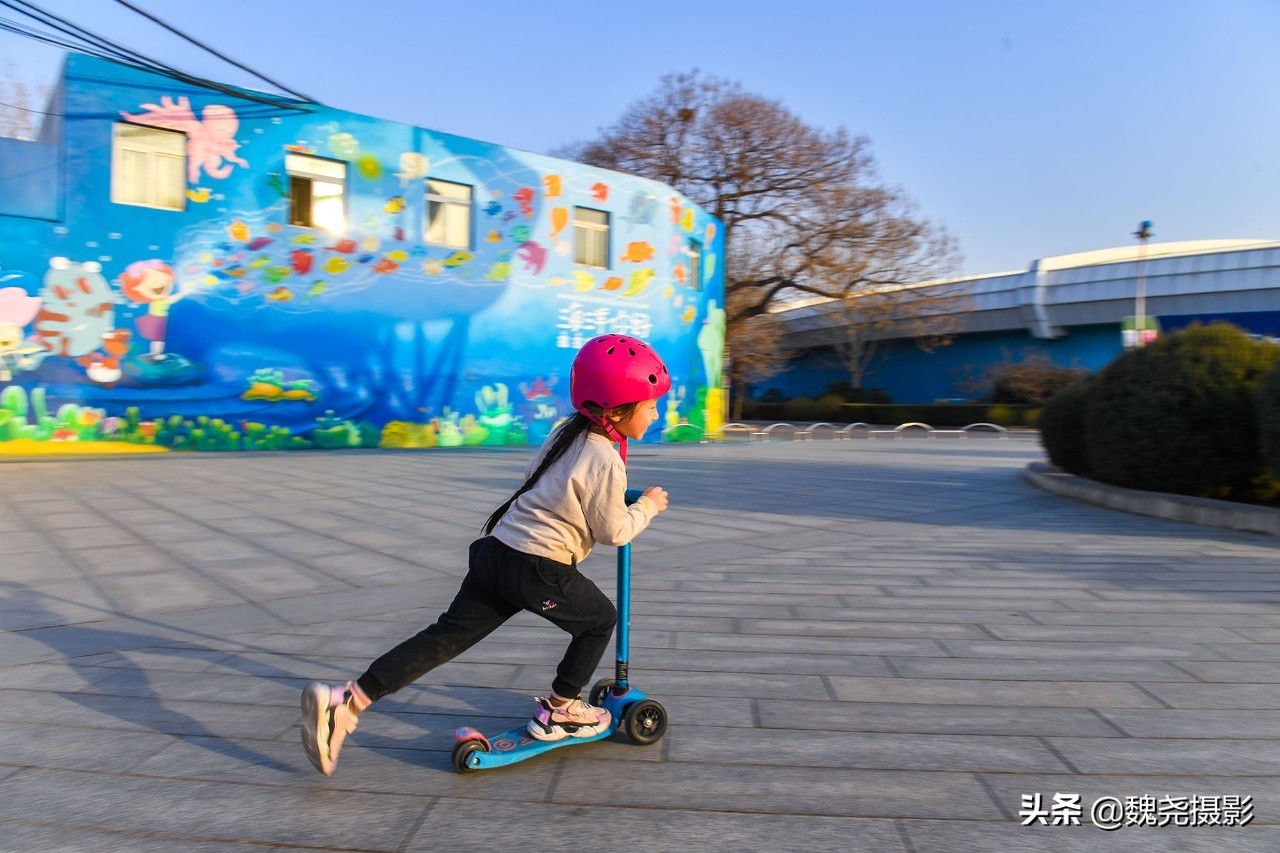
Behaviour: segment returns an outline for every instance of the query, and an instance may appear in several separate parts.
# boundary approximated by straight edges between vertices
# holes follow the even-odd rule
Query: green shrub
[[[1260,452],[1264,469],[1274,478],[1280,478],[1280,361],[1259,384],[1257,399]]]
[[[1082,476],[1089,474],[1088,449],[1085,428],[1085,415],[1093,383],[1090,378],[1062,389],[1046,401],[1040,415],[1041,442],[1051,462],[1060,469],[1069,473]]]
[[[1217,323],[1207,326],[1195,325],[1143,348],[1121,354],[1099,374],[1085,412],[1088,467],[1096,479],[1126,487],[1206,497],[1249,499],[1252,481],[1261,469],[1255,394],[1260,381],[1275,366],[1280,347],[1255,341],[1231,325]]]

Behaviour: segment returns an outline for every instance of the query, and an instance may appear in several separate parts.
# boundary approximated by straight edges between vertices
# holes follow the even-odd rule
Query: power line
[[[315,102],[315,99],[294,90],[217,51],[211,47],[179,30],[156,16],[134,5],[126,0],[116,0],[117,3],[145,17],[194,45],[199,47],[215,56],[304,101]]]
[[[220,83],[186,73],[109,40],[24,0],[0,0],[0,4],[43,25],[65,33],[75,42],[67,42],[55,35],[10,22],[0,22],[0,28],[72,50],[82,52],[169,77],[193,85],[214,90],[236,98],[264,104],[286,110],[307,110],[311,102],[299,104],[248,92],[237,90]]]

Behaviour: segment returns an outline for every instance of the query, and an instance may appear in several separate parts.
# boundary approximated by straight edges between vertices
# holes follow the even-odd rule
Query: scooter
[[[470,726],[456,729],[452,760],[455,769],[464,773],[510,765],[557,748],[584,744],[607,738],[620,729],[635,743],[647,746],[658,741],[665,733],[668,717],[663,706],[630,684],[628,675],[631,558],[631,546],[628,542],[617,550],[617,608],[618,612],[615,678],[599,680],[592,688],[589,695],[590,704],[608,709],[612,719],[609,729],[594,736],[580,738],[570,737],[555,741],[541,741],[532,737],[523,725],[489,738]],[[628,489],[625,500],[629,505],[640,498],[641,490]]]

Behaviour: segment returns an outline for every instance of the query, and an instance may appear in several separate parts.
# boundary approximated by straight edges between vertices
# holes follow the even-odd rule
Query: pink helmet
[[[606,409],[660,397],[671,388],[671,377],[664,362],[651,347],[636,337],[607,333],[587,341],[581,348],[573,361],[570,379],[571,404],[579,411],[592,417],[584,408],[584,403],[592,402]]]

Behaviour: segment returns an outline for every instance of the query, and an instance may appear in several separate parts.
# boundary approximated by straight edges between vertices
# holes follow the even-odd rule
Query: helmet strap
[[[577,411],[602,428],[607,438],[614,442],[618,445],[618,451],[625,467],[627,457],[627,449],[628,441],[626,436],[622,435],[606,417],[598,417],[583,407],[578,409]]]

